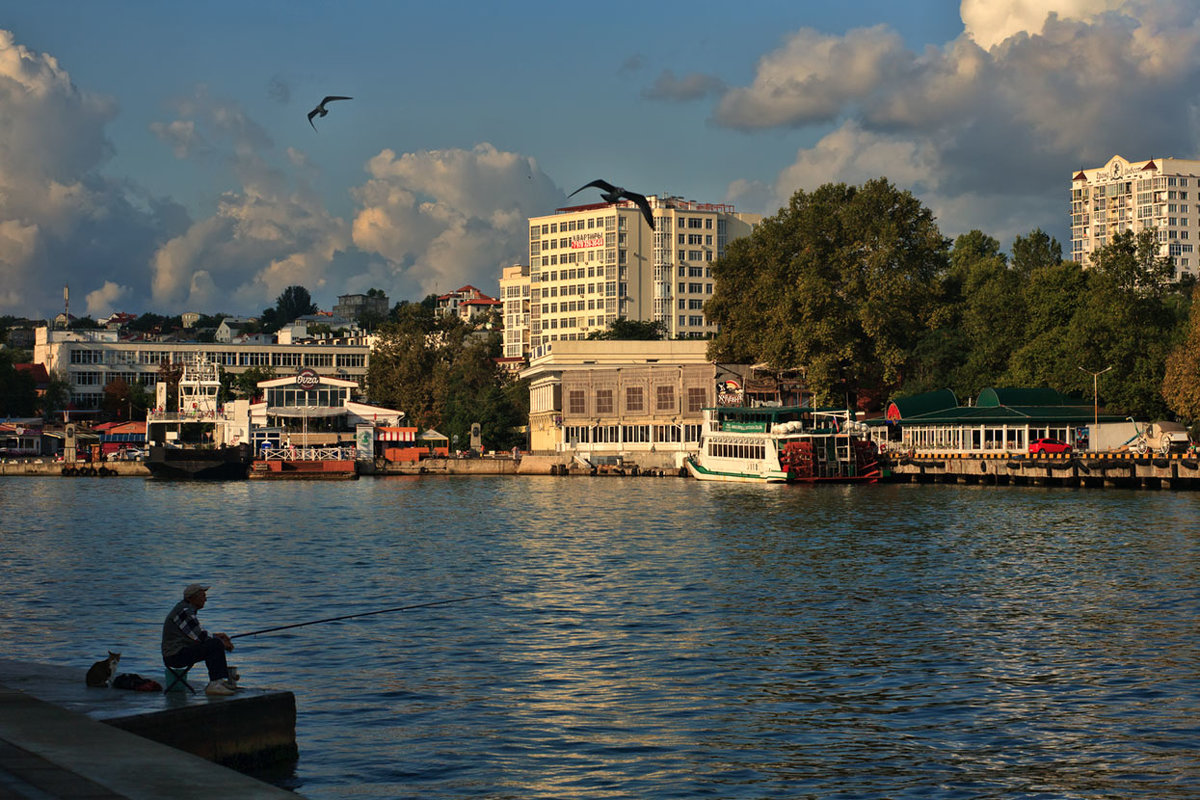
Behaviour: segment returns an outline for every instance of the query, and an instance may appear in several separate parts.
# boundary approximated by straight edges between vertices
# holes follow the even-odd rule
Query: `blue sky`
[[[200,4],[43,0],[8,9],[0,23],[0,226],[0,313],[46,315],[60,310],[63,283],[71,285],[72,313],[258,313],[289,285],[302,284],[325,309],[341,294],[381,287],[395,302],[472,283],[491,294],[502,266],[526,260],[525,218],[552,212],[578,186],[599,177],[645,193],[665,193],[772,214],[798,189],[885,176],[930,206],[948,237],[977,227],[1009,246],[1013,236],[1041,227],[1066,243],[1067,187],[1072,170],[1101,165],[1110,155],[1196,157],[1197,0],[989,0],[885,2],[577,3],[215,2]],[[311,128],[304,116],[325,94],[352,95]]]

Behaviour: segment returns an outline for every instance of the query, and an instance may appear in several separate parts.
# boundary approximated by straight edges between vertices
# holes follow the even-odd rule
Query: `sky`
[[[1111,156],[1197,158],[1200,84],[1200,0],[778,0],[605,3],[360,0],[344,3],[280,0],[205,2],[43,0],[10,4],[0,15],[0,313],[41,318],[63,310],[63,285],[69,286],[71,314],[154,313],[258,314],[291,285],[304,286],[321,308],[331,309],[338,296],[382,288],[393,303],[473,285],[495,296],[501,268],[528,260],[527,218],[600,197],[594,190],[566,196],[597,177],[634,190],[774,215],[798,191],[883,177],[922,200],[948,238],[977,228],[1010,248],[1013,237],[1041,228],[1067,246],[1070,178],[1078,169],[1102,166]],[[309,124],[306,114],[326,95],[352,96]]]

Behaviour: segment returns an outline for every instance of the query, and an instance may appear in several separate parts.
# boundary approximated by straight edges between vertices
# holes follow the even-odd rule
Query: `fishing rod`
[[[494,594],[483,595],[443,600],[346,615],[280,626],[249,632],[236,634],[228,637],[231,639],[274,632],[301,627],[343,620],[374,615],[429,607],[462,602],[496,596]]]

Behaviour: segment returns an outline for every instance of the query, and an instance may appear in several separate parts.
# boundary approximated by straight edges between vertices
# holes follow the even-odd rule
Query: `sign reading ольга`
[[[318,374],[313,368],[302,368],[296,375],[295,381],[298,388],[304,391],[310,391],[319,387],[320,379]]]

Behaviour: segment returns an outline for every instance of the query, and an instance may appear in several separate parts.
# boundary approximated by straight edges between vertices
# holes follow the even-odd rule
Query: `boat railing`
[[[356,460],[357,450],[355,446],[331,446],[329,447],[286,447],[263,449],[260,454],[260,459],[268,461],[335,461]]]
[[[147,412],[147,422],[228,422],[233,420],[232,415],[223,412],[204,412],[197,410],[180,412],[152,409]]]

